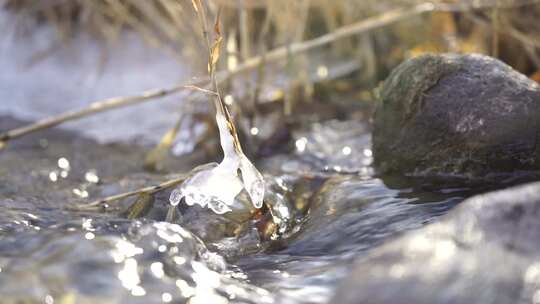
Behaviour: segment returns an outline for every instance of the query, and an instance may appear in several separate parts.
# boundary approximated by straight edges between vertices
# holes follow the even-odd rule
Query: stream
[[[119,212],[93,212],[67,211],[71,204],[155,183],[163,179],[159,174],[146,173],[139,166],[145,149],[127,144],[101,144],[70,131],[51,130],[22,139],[0,154],[0,200],[3,208],[0,217],[0,291],[4,303],[168,303],[236,303],[326,303],[334,292],[338,282],[345,277],[354,260],[360,259],[376,246],[409,230],[416,229],[435,220],[471,194],[470,189],[396,177],[377,177],[371,165],[370,134],[361,122],[335,120],[314,124],[307,132],[299,132],[294,153],[271,156],[257,161],[267,180],[274,178],[289,186],[294,204],[305,204],[305,213],[295,219],[291,233],[277,244],[258,251],[232,255],[208,249],[206,244],[182,226],[163,221],[169,190],[156,196],[156,210],[146,218],[129,220]],[[22,124],[17,120],[3,116],[0,130],[4,130]],[[352,172],[339,172],[338,168],[349,168]]]
[[[287,205],[293,210],[286,232],[273,239],[262,241],[248,232],[242,240],[228,237],[216,242],[205,242],[198,231],[211,229],[196,221],[193,227],[165,221],[171,189],[156,193],[154,207],[148,215],[137,219],[128,219],[123,211],[132,203],[133,199],[124,200],[107,211],[70,211],[75,204],[159,183],[179,172],[187,172],[207,159],[197,154],[187,159],[174,158],[167,162],[167,174],[144,171],[142,164],[149,149],[174,122],[177,116],[176,98],[169,97],[161,103],[152,103],[97,116],[33,134],[11,143],[0,155],[0,293],[2,303],[253,303],[315,304],[328,302],[355,262],[383,243],[434,221],[471,195],[489,189],[488,185],[465,186],[454,182],[413,179],[401,176],[378,176],[372,165],[371,134],[368,119],[350,118],[307,123],[292,135],[293,150],[252,160],[273,187],[267,188],[267,195],[286,196]],[[101,51],[90,48],[82,66],[77,59],[69,64],[57,59],[67,57],[62,52],[31,66],[19,67],[31,56],[26,49],[22,52],[6,37],[2,43],[0,62],[4,69],[0,76],[0,131],[8,130],[65,110],[84,106],[85,100],[124,95],[144,89],[174,84],[190,73],[142,51],[125,60],[121,51],[112,53],[108,61],[115,63],[101,74],[94,71]],[[30,49],[40,48],[39,39]],[[148,119],[150,112],[160,119]],[[191,135],[179,135],[184,140]]]

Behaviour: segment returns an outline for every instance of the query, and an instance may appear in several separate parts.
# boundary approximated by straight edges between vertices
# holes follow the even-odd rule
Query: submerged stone
[[[487,56],[444,54],[440,55],[425,55],[406,61],[393,71],[382,87],[380,100],[374,119],[374,132],[373,136],[375,164],[384,172],[397,172],[415,175],[456,175],[475,178],[527,170],[540,170],[540,146],[536,145],[540,132],[540,89],[539,85],[500,61]]]
[[[374,250],[365,258],[359,260],[348,277],[343,281],[331,303],[351,304],[362,303],[393,303],[397,304],[414,303],[451,303],[455,304],[478,303],[504,304],[509,303],[535,303],[538,298],[538,291],[540,287],[540,221],[540,182],[477,196],[467,200],[440,221],[384,245]]]

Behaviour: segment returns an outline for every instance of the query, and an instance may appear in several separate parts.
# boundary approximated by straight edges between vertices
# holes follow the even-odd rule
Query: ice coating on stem
[[[258,209],[262,207],[265,189],[264,180],[260,173],[251,162],[243,153],[239,143],[233,132],[235,132],[223,110],[216,104],[217,109],[216,120],[219,131],[221,144],[224,154],[224,159],[216,166],[198,172],[188,179],[178,188],[171,193],[170,200],[171,205],[177,206],[183,198],[186,204],[190,206],[197,204],[203,207],[207,207],[217,214],[223,214],[232,211],[231,207],[237,195],[244,189],[246,190],[254,207]]]

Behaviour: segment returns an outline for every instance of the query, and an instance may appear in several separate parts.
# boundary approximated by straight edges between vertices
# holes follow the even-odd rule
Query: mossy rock
[[[471,178],[482,178],[527,171],[534,172],[540,169],[540,146],[536,144],[540,136],[540,86],[501,61],[487,56],[473,54],[467,55],[443,54],[439,55],[425,55],[408,60],[397,67],[383,84],[374,119],[373,147],[376,167],[383,173],[395,172],[421,176],[440,175],[450,175]]]

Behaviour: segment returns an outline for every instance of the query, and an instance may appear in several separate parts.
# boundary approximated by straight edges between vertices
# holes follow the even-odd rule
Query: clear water
[[[353,260],[360,259],[376,246],[409,230],[417,229],[445,213],[472,192],[468,188],[444,186],[404,178],[378,177],[374,175],[368,128],[361,123],[332,121],[315,125],[295,134],[296,151],[259,160],[257,165],[269,179],[277,179],[288,192],[289,203],[304,211],[297,213],[288,233],[261,250],[232,255],[212,249],[195,235],[180,225],[163,222],[168,202],[169,191],[157,195],[154,211],[145,219],[129,220],[119,211],[133,201],[127,200],[107,212],[75,212],[64,209],[72,204],[163,181],[163,176],[144,172],[140,167],[144,154],[144,149],[127,145],[102,145],[73,133],[55,130],[25,138],[0,154],[0,292],[4,303],[294,303],[326,303],[332,295],[338,282],[344,278]],[[5,129],[21,123],[7,117],[1,117],[0,128]],[[232,240],[233,246],[244,246],[241,240]]]

